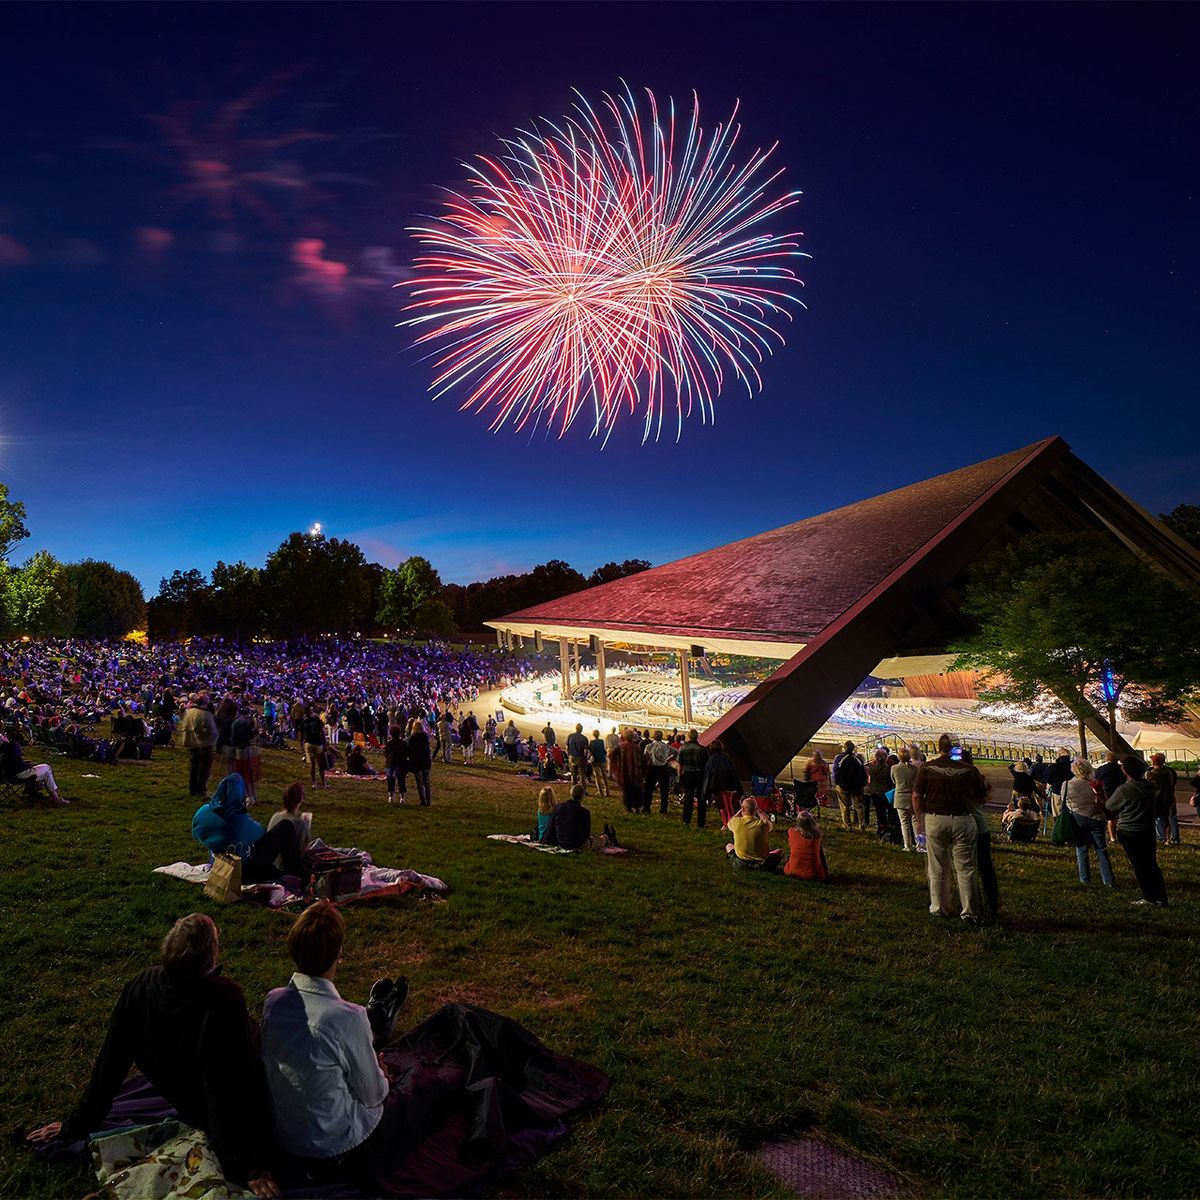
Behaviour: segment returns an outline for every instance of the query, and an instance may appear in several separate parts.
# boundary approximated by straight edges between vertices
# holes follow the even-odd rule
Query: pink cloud
[[[31,253],[25,245],[9,235],[0,233],[0,267],[28,265],[31,261]]]
[[[174,234],[166,229],[158,227],[140,227],[134,231],[134,237],[139,250],[148,255],[156,255],[165,252],[173,243],[175,239]]]
[[[297,282],[325,295],[343,295],[350,280],[350,268],[346,263],[324,258],[326,243],[322,238],[303,238],[292,242],[291,259],[296,269],[295,277]]]

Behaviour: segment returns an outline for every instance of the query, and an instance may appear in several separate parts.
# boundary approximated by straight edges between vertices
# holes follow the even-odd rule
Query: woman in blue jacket
[[[244,884],[279,879],[278,861],[284,873],[302,875],[301,850],[294,822],[281,822],[268,832],[247,813],[244,781],[240,775],[231,772],[220,781],[211,801],[201,806],[193,816],[192,835],[214,855],[227,851],[237,853],[243,860],[242,876]]]

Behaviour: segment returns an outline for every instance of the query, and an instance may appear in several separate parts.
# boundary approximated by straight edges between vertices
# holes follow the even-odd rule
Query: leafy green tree
[[[0,483],[0,560],[6,561],[15,545],[29,536],[28,531],[24,523],[26,514],[25,508],[22,502],[10,499],[7,485]]]
[[[979,669],[989,674],[983,700],[1029,707],[1044,702],[1047,692],[1057,698],[1079,721],[1081,750],[1087,751],[1083,719],[1098,707],[1107,710],[1111,748],[1115,748],[1117,709],[1133,719],[1154,723],[1178,720],[1200,683],[1200,619],[1194,599],[1168,576],[1131,555],[1104,535],[1040,534],[1026,537],[974,567],[962,597],[962,610],[978,624],[975,633],[959,646],[953,669]]]
[[[211,590],[206,576],[195,567],[185,571],[176,569],[170,577],[161,580],[158,595],[147,603],[147,635],[152,642],[176,640],[211,632]]]
[[[263,597],[263,569],[251,567],[242,561],[228,565],[219,560],[212,571],[210,606],[216,631],[240,643],[245,637],[254,635],[262,630],[265,620]]]
[[[649,569],[651,565],[648,560],[636,559],[630,559],[619,563],[613,561],[596,568],[591,574],[586,581],[589,587],[623,578],[640,572]]]
[[[76,602],[74,634],[96,640],[120,639],[133,630],[143,627],[146,619],[146,605],[140,584],[130,573],[118,569],[110,563],[90,559],[68,565],[64,568],[75,592]]]
[[[412,556],[384,576],[379,590],[380,602],[377,618],[381,626],[394,629],[414,630],[418,628],[417,615],[428,601],[442,599],[443,586],[439,575],[426,558],[419,556]]]
[[[269,628],[277,635],[309,637],[325,633],[352,633],[360,631],[369,624],[369,606],[372,588],[368,566],[360,548],[353,543],[322,535],[298,533],[292,534],[268,557],[262,578],[263,601]]]
[[[73,585],[63,565],[45,550],[38,552],[21,568],[10,573],[5,591],[6,622],[13,631],[35,637],[62,636],[70,634],[74,626],[76,600]]]
[[[431,596],[421,602],[414,613],[413,626],[416,632],[437,638],[448,640],[453,636],[456,630],[455,614],[448,603],[439,597]]]
[[[1171,512],[1159,515],[1162,522],[1176,534],[1195,548],[1200,549],[1200,505],[1183,503],[1177,506]]]

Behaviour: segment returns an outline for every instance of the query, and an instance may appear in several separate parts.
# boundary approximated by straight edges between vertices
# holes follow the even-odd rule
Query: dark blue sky
[[[424,552],[448,579],[465,581],[559,556],[586,570],[613,557],[664,561],[1061,432],[1083,458],[1153,511],[1197,498],[1194,434],[1199,355],[1200,16],[1194,6],[733,5],[7,6],[0,57],[0,476],[27,505],[32,536],[16,556],[44,546],[61,558],[104,557],[137,573],[151,595],[171,568],[264,557],[289,531],[318,522],[386,564]],[[461,180],[459,162],[535,116],[567,112],[572,86],[593,97],[621,80],[683,99],[695,88],[708,121],[724,118],[737,97],[751,144],[778,140],[788,183],[803,190],[805,303],[753,401],[732,389],[718,403],[716,428],[685,424],[682,441],[643,445],[632,421],[603,450],[578,427],[561,442],[487,430],[484,420],[427,398],[428,371],[395,324],[401,296],[390,288],[414,253],[403,228],[437,205],[437,188]]]

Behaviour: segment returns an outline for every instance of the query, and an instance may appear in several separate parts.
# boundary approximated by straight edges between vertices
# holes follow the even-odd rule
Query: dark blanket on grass
[[[391,1196],[442,1196],[479,1194],[508,1175],[540,1158],[567,1135],[567,1120],[604,1098],[610,1083],[599,1069],[553,1053],[518,1023],[479,1007],[451,1003],[391,1044],[382,1054],[393,1085],[386,1103],[403,1105],[411,1116],[404,1122],[413,1146],[387,1179],[378,1181],[378,1193]],[[280,1161],[277,1175],[287,1197],[361,1196],[335,1163],[324,1164],[316,1176],[298,1161]],[[135,1076],[124,1085],[103,1128],[110,1129],[164,1119],[174,1113],[143,1077]]]

